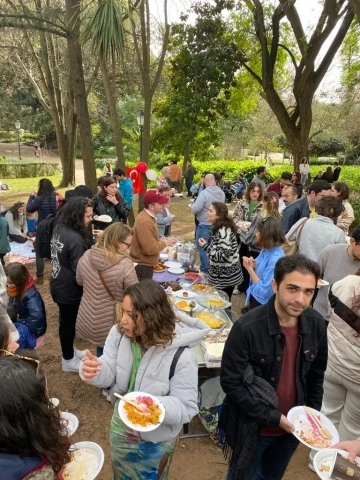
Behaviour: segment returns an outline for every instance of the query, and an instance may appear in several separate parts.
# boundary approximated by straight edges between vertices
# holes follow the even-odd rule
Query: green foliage
[[[360,78],[360,30],[359,19],[355,19],[352,24],[344,41],[341,48],[341,57],[340,55],[343,70],[342,81],[348,88],[352,88],[359,84]]]
[[[103,170],[105,166],[106,163],[109,162],[113,169],[114,167],[115,169],[116,161],[115,159],[100,158],[96,158],[98,159],[95,159],[95,165],[96,169],[98,169]],[[134,162],[129,162],[131,161],[125,163],[127,167],[135,166],[137,164]]]
[[[264,162],[249,160],[238,161],[222,160],[216,160],[200,161],[194,160],[192,163],[196,170],[195,181],[199,181],[201,175],[205,172],[209,172],[213,173],[223,171],[225,172],[225,179],[230,181],[235,180],[240,172],[244,173],[247,179],[251,181],[255,174],[258,167],[264,165]],[[273,182],[275,178],[270,170],[265,179],[267,183]]]
[[[36,163],[32,161],[31,163],[20,162],[16,163],[10,163],[8,162],[4,164],[0,163],[0,179],[23,178],[45,176],[57,175],[59,172],[59,164],[55,163]]]

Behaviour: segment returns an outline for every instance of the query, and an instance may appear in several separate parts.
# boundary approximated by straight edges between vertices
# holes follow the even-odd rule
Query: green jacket
[[[7,220],[2,216],[0,216],[0,254],[4,254],[10,252],[10,247],[8,239],[9,231],[9,226]]]

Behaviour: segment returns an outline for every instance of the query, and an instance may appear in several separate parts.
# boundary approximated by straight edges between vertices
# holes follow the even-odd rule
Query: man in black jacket
[[[307,194],[303,197],[293,202],[288,206],[285,209],[282,214],[281,223],[285,234],[287,234],[293,225],[300,219],[309,217],[314,209],[319,200],[326,196],[331,195],[331,187],[329,183],[323,179],[318,181],[314,182],[307,187]]]
[[[310,305],[320,273],[318,264],[301,255],[282,257],[276,264],[273,283],[274,297],[266,304],[252,310],[235,322],[225,346],[222,362],[221,375],[221,384],[227,400],[246,416],[248,422],[255,422],[259,428],[256,445],[253,450],[245,476],[245,480],[280,480],[299,442],[292,434],[295,426],[285,417],[290,409],[298,405],[306,405],[320,411],[322,402],[324,374],[327,362],[327,333],[324,319]],[[256,374],[271,385],[275,391],[278,399],[278,407],[274,408],[263,402],[255,401],[251,389],[244,381],[244,372],[250,364]],[[232,446],[233,454],[229,469],[228,480],[235,480],[236,460],[242,445]],[[242,425],[238,425],[238,431],[242,432]]]

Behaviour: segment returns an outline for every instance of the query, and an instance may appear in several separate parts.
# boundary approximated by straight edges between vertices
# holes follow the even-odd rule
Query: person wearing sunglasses
[[[59,334],[62,353],[62,371],[67,372],[78,372],[80,358],[84,357],[84,352],[74,349],[75,329],[77,315],[81,300],[83,289],[76,281],[76,271],[78,263],[83,254],[90,248],[93,243],[91,224],[93,216],[93,210],[91,202],[85,198],[75,196],[70,198],[64,207],[60,210],[57,222],[52,235],[51,244],[52,270],[50,282],[50,290],[53,300],[59,306],[60,317]]]
[[[123,300],[124,292],[128,287],[138,282],[133,262],[127,253],[131,245],[132,237],[132,230],[126,225],[119,222],[111,225],[99,236],[96,245],[84,253],[78,263],[76,275],[77,283],[83,287],[83,294],[76,322],[76,331],[77,337],[89,342],[97,347],[96,354],[99,358],[102,354],[106,338],[116,319],[115,303]]]
[[[46,333],[47,325],[45,306],[41,295],[35,286],[33,278],[26,266],[20,263],[15,262],[9,264],[6,269],[7,279],[7,291],[9,298],[9,305],[14,306],[15,314],[14,322],[16,327],[19,332],[19,339],[18,341],[20,348],[27,348],[32,349],[36,347],[37,339]]]
[[[46,380],[39,359],[34,355],[25,351],[18,354],[2,350],[3,355],[0,359],[0,419],[0,461],[1,471],[0,478],[11,480],[29,479],[34,480],[53,480],[62,478],[61,470],[66,463],[70,461],[70,455],[69,451],[70,443],[65,425],[61,422],[59,409],[52,407],[46,387]]]
[[[9,209],[5,215],[5,219],[7,220],[9,227],[9,240],[18,243],[25,243],[27,240],[27,227],[26,216],[24,215],[25,205],[23,202],[18,201]]]

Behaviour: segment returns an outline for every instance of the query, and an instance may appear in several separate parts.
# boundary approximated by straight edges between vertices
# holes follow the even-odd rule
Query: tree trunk
[[[122,135],[120,123],[116,105],[116,94],[114,82],[111,82],[108,67],[105,58],[101,55],[99,59],[103,83],[106,95],[109,112],[110,119],[112,127],[117,156],[117,166],[121,168],[125,171],[125,161],[122,138]]]
[[[95,193],[97,190],[97,183],[94,151],[91,128],[83,68],[82,50],[79,37],[81,17],[81,10],[79,0],[65,0],[67,21],[68,22],[69,32],[67,39],[68,53],[70,73],[73,87],[78,124],[79,128],[83,163],[84,169],[85,184]]]

